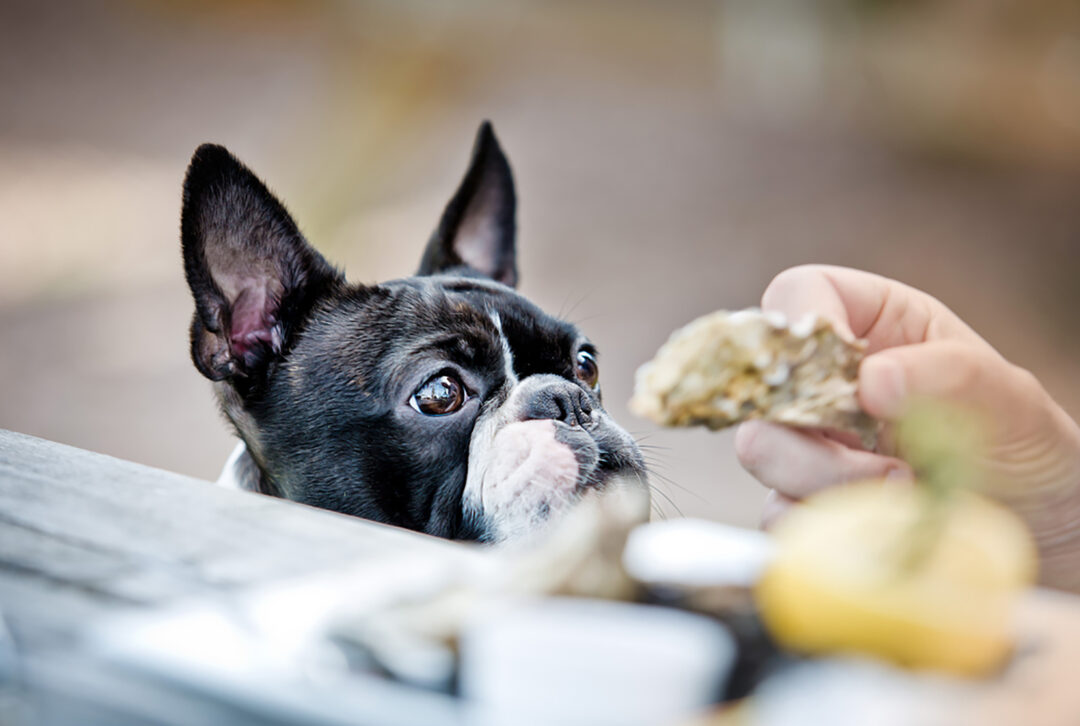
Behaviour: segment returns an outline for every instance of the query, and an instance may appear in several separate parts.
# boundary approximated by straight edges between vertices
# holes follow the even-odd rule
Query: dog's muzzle
[[[503,541],[532,533],[573,506],[586,491],[603,489],[612,477],[639,482],[642,489],[647,490],[643,460],[635,443],[580,386],[555,375],[533,375],[512,386],[500,406],[494,402],[479,416],[470,441],[469,467],[463,501],[465,517],[478,523],[483,541]]]

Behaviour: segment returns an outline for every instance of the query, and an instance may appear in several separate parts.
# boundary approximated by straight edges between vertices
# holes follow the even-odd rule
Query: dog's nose
[[[549,419],[560,421],[572,426],[586,427],[592,424],[593,405],[585,391],[575,384],[553,376],[554,380],[533,391],[522,408],[522,416],[524,420]]]

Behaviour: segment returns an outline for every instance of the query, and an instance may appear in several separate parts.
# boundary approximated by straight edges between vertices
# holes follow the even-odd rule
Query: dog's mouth
[[[483,459],[482,465],[471,466],[467,493],[484,521],[482,540],[501,541],[527,534],[571,508],[585,491],[601,489],[615,475],[628,474],[645,486],[644,468],[639,453],[631,440],[616,436],[617,442],[606,441],[602,433],[554,420],[542,419],[509,423],[502,426],[491,440],[488,452],[472,452]],[[617,450],[607,451],[607,444],[618,444]]]

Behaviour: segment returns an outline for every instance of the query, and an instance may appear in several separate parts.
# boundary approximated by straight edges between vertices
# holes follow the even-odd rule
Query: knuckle
[[[1043,389],[1036,377],[1030,371],[1009,362],[995,353],[964,345],[959,351],[953,373],[955,388],[962,389],[985,396],[987,391],[1006,391],[1010,389],[1028,397],[1034,398],[1042,394]]]
[[[1045,390],[1041,383],[1034,373],[1028,369],[1021,366],[1009,363],[1012,377],[1018,390],[1027,397],[1034,399],[1045,395]]]
[[[987,377],[988,357],[985,351],[979,350],[967,344],[951,342],[946,344],[941,354],[923,363],[932,364],[930,368],[922,366],[927,371],[924,376],[931,373],[941,381],[939,385],[941,394],[948,395],[979,388]]]
[[[957,346],[952,356],[953,360],[951,367],[956,387],[962,387],[977,383],[983,376],[986,363],[985,358],[967,346]]]

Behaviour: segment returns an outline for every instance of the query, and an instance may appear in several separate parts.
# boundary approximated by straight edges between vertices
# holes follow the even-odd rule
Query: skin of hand
[[[783,312],[791,321],[813,312],[831,321],[838,330],[868,341],[868,354],[858,370],[858,398],[865,412],[886,423],[877,452],[863,451],[854,439],[830,432],[802,430],[755,421],[742,424],[735,436],[735,450],[742,465],[770,490],[762,517],[766,528],[800,499],[826,487],[843,482],[879,477],[911,479],[910,469],[893,451],[890,422],[896,421],[914,399],[938,399],[977,413],[987,425],[987,447],[979,468],[989,493],[1025,519],[1039,547],[1042,584],[1080,592],[1080,427],[1050,396],[1031,373],[1009,362],[941,302],[917,289],[871,273],[835,266],[809,265],[788,269],[772,280],[762,297],[762,309]]]

